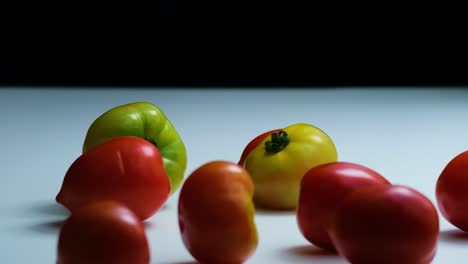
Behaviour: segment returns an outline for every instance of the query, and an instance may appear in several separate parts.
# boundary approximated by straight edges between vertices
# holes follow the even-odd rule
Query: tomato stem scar
[[[288,145],[290,141],[288,135],[285,131],[278,131],[280,132],[272,133],[271,136],[271,140],[266,142],[265,143],[266,152],[271,153],[276,153],[282,150]]]

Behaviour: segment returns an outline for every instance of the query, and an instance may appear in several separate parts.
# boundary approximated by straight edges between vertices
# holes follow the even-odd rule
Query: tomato
[[[119,201],[129,208],[142,220],[149,218],[161,207],[168,198],[170,191],[170,184],[163,167],[163,160],[157,148],[148,141],[141,138],[130,136],[111,139],[84,153],[74,161],[66,173],[61,189],[55,199],[73,212],[77,208],[94,201],[107,199]]]
[[[253,149],[261,143],[265,138],[273,133],[281,131],[280,129],[274,129],[276,130],[271,130],[263,133],[251,140],[244,149],[239,160],[238,165],[243,166],[246,158],[247,156],[252,150]]]
[[[329,136],[317,127],[307,124],[300,123],[289,126],[278,132],[273,133],[265,138],[247,155],[244,166],[251,176],[255,185],[254,201],[257,206],[269,209],[295,209],[297,206],[301,179],[306,172],[313,167],[326,163],[337,161],[337,153],[334,144]]]
[[[438,206],[442,214],[449,222],[463,231],[468,232],[468,154],[468,150],[458,155],[449,162],[443,170],[438,179],[436,185],[436,198]]]
[[[196,169],[185,181],[181,189],[178,204],[178,214],[180,231],[184,244],[193,257],[201,263],[241,263],[247,260],[254,252],[258,243],[258,237],[254,217],[255,209],[252,201],[253,191],[253,184],[247,172],[241,167],[236,164],[225,161],[212,161]]]
[[[139,220],[134,213],[120,203],[113,201],[102,201],[89,204],[75,211],[64,223],[60,231],[58,245],[57,263],[60,264],[105,264],[109,263],[118,264],[148,264],[150,260],[150,252],[148,243],[143,224]]]
[[[331,224],[330,235],[339,254],[343,256],[351,263],[412,264],[427,264],[431,262],[436,253],[439,230],[439,221],[436,209],[430,200],[422,194],[411,188],[398,185],[388,185],[383,184],[360,189],[352,193],[343,200]]]
[[[183,180],[187,162],[187,156],[185,146],[179,135],[170,121],[160,109],[153,104],[146,102],[134,102],[128,104],[117,106],[107,111],[100,116],[92,123],[87,132],[83,147],[84,152],[112,138],[123,136],[135,136],[143,138],[151,142],[157,147],[163,158],[164,168],[171,184],[171,193],[174,193],[179,187]]]
[[[364,187],[382,184],[390,184],[385,178],[378,173],[366,167],[357,164],[346,162],[334,162],[316,166],[307,172],[302,179],[298,206],[297,211],[297,219],[300,231],[307,240],[317,246],[332,251],[336,251],[330,239],[328,232],[332,219],[339,205],[345,197],[354,191]]]

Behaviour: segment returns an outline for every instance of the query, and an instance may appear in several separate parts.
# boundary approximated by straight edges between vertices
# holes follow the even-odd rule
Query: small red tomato
[[[72,211],[88,203],[100,200],[117,200],[129,208],[142,220],[149,218],[159,209],[168,198],[170,191],[170,184],[169,179],[164,170],[162,158],[157,148],[147,140],[138,137],[128,136],[114,138],[98,145],[81,155],[71,166],[66,173],[61,189],[56,198],[57,201]]]
[[[217,264],[221,263],[240,264],[247,260],[254,252],[258,243],[257,231],[254,219],[255,211],[252,199],[253,193],[253,184],[246,170],[234,163],[223,161],[212,161],[195,170],[184,183],[180,192],[178,206],[179,227],[184,244],[192,256],[201,263],[208,264]]]
[[[343,256],[351,263],[365,264],[369,263],[390,264],[429,264],[435,256],[439,231],[438,215],[435,207],[429,199],[417,191],[408,187],[395,185],[378,185],[361,189],[352,193],[344,199],[335,216],[330,229],[330,235],[339,254]]]
[[[261,134],[249,142],[242,152],[238,165],[243,166],[246,158],[251,151],[267,137],[272,134],[276,132],[278,132],[282,129],[276,129],[274,130],[268,131],[264,133]]]
[[[57,264],[111,264],[148,264],[150,260],[150,252],[147,239],[143,225],[134,213],[120,203],[108,200],[89,204],[76,210],[64,223],[59,234]]]
[[[346,195],[361,188],[381,184],[390,184],[385,178],[378,173],[366,167],[357,164],[346,162],[333,162],[314,167],[307,172],[302,179],[297,214],[297,219],[300,231],[308,241],[317,246],[332,251],[336,251],[328,234],[328,229],[339,205]]]
[[[468,154],[468,150],[458,155],[449,162],[444,169],[438,179],[436,185],[436,198],[438,206],[442,214],[449,222],[463,231],[468,232]]]

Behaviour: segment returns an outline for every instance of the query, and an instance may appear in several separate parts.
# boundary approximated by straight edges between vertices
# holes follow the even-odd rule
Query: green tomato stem
[[[265,141],[265,146],[266,152],[271,153],[276,153],[282,150],[288,145],[290,141],[288,135],[285,131],[281,131],[271,134],[271,140],[266,142]]]

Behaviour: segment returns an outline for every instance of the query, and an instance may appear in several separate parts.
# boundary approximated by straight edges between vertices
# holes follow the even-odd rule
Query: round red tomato
[[[102,264],[106,263],[121,264],[148,264],[150,260],[150,252],[148,243],[143,224],[139,220],[136,215],[123,205],[114,201],[101,201],[89,204],[76,210],[65,222],[62,227],[59,236],[57,262],[59,264]]]
[[[343,256],[351,263],[412,264],[429,264],[435,256],[439,231],[438,215],[436,209],[430,200],[417,191],[408,187],[395,185],[378,185],[357,190],[345,198],[339,208],[332,222],[330,230],[330,235],[339,254]]]
[[[147,140],[138,137],[128,136],[114,138],[98,145],[81,155],[71,166],[66,173],[61,189],[56,198],[57,201],[72,211],[88,203],[100,200],[117,200],[129,208],[142,220],[149,218],[162,206],[169,196],[170,192],[170,183],[163,166],[163,160],[157,148]]]
[[[468,232],[468,174],[468,150],[458,155],[447,164],[438,179],[436,186],[436,199],[440,210],[443,216],[452,224],[464,231]]]
[[[346,162],[334,162],[317,166],[308,171],[302,179],[297,214],[297,219],[300,231],[307,240],[317,246],[332,251],[336,250],[328,234],[328,229],[332,219],[339,205],[346,195],[354,191],[364,187],[381,184],[390,184],[385,178],[378,173],[366,167],[357,164]]]

